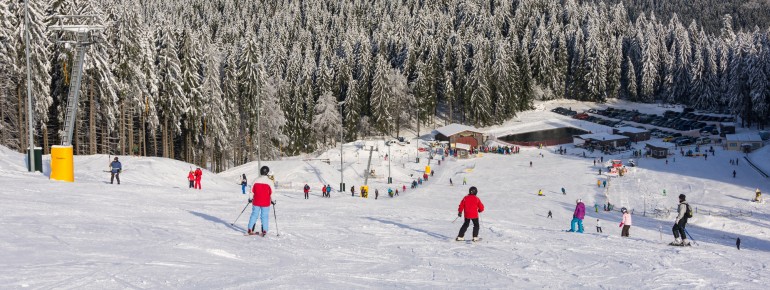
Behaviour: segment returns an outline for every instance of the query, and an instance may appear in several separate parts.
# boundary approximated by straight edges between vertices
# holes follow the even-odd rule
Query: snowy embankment
[[[3,230],[0,242],[0,288],[237,288],[328,289],[407,288],[462,289],[467,287],[500,289],[565,288],[682,288],[762,289],[770,280],[764,272],[770,259],[768,212],[766,206],[749,202],[755,188],[768,184],[744,163],[734,167],[727,162],[741,154],[719,150],[707,159],[679,157],[671,161],[644,159],[623,178],[611,178],[608,189],[596,187],[596,181],[609,178],[598,175],[592,159],[576,156],[580,150],[570,147],[570,155],[553,154],[554,148],[540,149],[523,148],[521,154],[506,156],[487,154],[476,159],[430,162],[436,174],[416,190],[409,189],[393,199],[386,196],[388,163],[383,159],[389,148],[378,141],[345,144],[345,182],[349,185],[361,186],[369,153],[363,148],[376,147],[372,161],[376,176],[370,179],[370,198],[351,197],[349,192],[339,193],[339,149],[333,149],[312,159],[263,162],[272,168],[279,186],[274,198],[277,202],[267,238],[242,236],[251,209],[231,225],[247,202],[237,182],[244,172],[251,181],[258,170],[254,162],[219,174],[203,173],[203,190],[186,189],[186,175],[190,164],[161,158],[120,157],[125,169],[121,185],[109,185],[108,155],[76,157],[76,183],[50,182],[45,175],[24,173],[23,156],[0,147],[0,224]],[[487,210],[481,214],[481,243],[454,242],[461,219],[454,223],[458,203],[471,185],[476,185]],[[685,248],[669,246],[674,215],[642,216],[643,208],[671,209],[682,192],[699,211],[687,227],[699,245]],[[410,181],[429,162],[424,156],[415,164],[416,144],[390,146],[391,175],[399,186]],[[635,211],[630,238],[620,238],[618,212],[593,212],[593,204],[605,202],[606,193],[619,209],[622,205]],[[586,234],[565,233],[577,198],[582,198],[589,210],[585,222]],[[519,117],[530,122],[558,118],[554,113],[526,112]],[[331,184],[335,191],[329,199],[320,198],[320,184]],[[312,186],[311,198],[305,201],[300,190],[304,182]],[[604,233],[595,233],[596,219],[601,219]],[[734,246],[736,236],[744,241],[740,252]],[[380,199],[374,200],[374,188],[380,189]],[[550,209],[554,219],[545,218]],[[535,195],[540,188],[546,196]]]

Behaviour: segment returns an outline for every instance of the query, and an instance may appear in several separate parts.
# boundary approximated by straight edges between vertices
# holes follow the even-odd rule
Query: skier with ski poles
[[[671,245],[682,246],[689,246],[690,244],[687,240],[686,232],[685,228],[688,220],[692,215],[692,212],[690,206],[686,200],[686,196],[683,194],[679,194],[679,202],[677,212],[678,214],[674,225],[672,229],[675,239],[675,241],[671,243]]]
[[[260,175],[252,186],[253,197],[249,201],[252,205],[252,213],[249,222],[247,235],[259,235],[264,237],[269,229],[269,214],[270,204],[275,205],[275,201],[270,198],[274,190],[274,182],[268,176],[270,169],[266,166],[262,166],[260,169]],[[259,217],[261,221],[261,232],[254,231],[254,227],[256,226],[256,221]]]
[[[117,156],[113,158],[115,159],[110,164],[111,179],[110,184],[113,184],[113,180],[117,178],[117,182],[118,186],[120,184],[120,180],[119,175],[122,171],[122,164],[118,161],[118,157]]]
[[[479,240],[478,235],[480,226],[479,225],[479,213],[484,212],[484,205],[477,196],[478,192],[476,186],[469,187],[469,194],[463,198],[458,208],[458,217],[461,217],[465,212],[464,222],[455,241],[465,241],[464,236],[468,228],[471,221],[473,222],[473,236],[472,241],[476,242]]]

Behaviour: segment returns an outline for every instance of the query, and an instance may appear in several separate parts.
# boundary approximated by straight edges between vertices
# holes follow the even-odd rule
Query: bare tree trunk
[[[168,144],[167,145],[168,139],[168,122],[167,117],[164,117],[164,122],[162,132],[162,143],[163,157],[169,158],[167,157],[171,156],[169,155]]]
[[[24,108],[26,107],[25,100],[22,94],[22,85],[17,86],[18,104],[18,122],[20,146],[19,149],[20,152],[24,152],[25,148],[27,148],[27,141],[25,137],[27,135],[25,123],[25,119]]]
[[[43,135],[43,154],[48,155],[46,154],[50,154],[48,150],[49,150],[49,141],[47,127],[44,123],[42,126],[41,124]]]
[[[139,155],[137,154],[139,153],[134,151],[135,146],[134,137],[134,116],[135,108],[132,106],[129,111],[129,116],[127,120],[128,124],[127,123],[128,129],[128,143],[127,141],[129,153],[132,155]]]
[[[94,155],[92,154],[97,154],[97,146],[96,123],[96,108],[94,100],[94,81],[91,79],[89,87],[89,136],[90,140],[89,143],[90,147],[89,154]]]
[[[125,98],[122,102],[121,100],[120,108],[121,107],[120,119],[119,142],[118,142],[120,149],[120,154],[125,156],[126,152],[126,135],[125,135],[127,130],[126,129],[127,122],[126,121],[126,111]]]

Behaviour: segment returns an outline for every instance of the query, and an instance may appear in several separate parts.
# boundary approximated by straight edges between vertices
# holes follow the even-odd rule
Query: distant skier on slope
[[[200,190],[202,189],[201,184],[202,174],[202,170],[199,168],[198,167],[195,171],[195,187],[193,188],[196,188]]]
[[[601,220],[597,219],[596,222],[597,233],[603,233],[600,221]]]
[[[274,182],[268,177],[269,167],[263,165],[260,169],[260,175],[252,186],[253,197],[248,200],[252,203],[252,213],[249,221],[247,235],[260,235],[264,237],[269,229],[269,214],[270,204],[274,205],[276,203],[270,198],[274,190]],[[261,232],[254,231],[254,227],[256,226],[256,221],[259,217],[261,221]]]
[[[685,229],[688,220],[691,215],[691,209],[689,205],[686,200],[686,196],[683,194],[679,194],[679,202],[677,212],[678,214],[674,225],[672,229],[675,239],[675,240],[671,245],[684,246],[691,245],[687,240]]]
[[[573,214],[573,218],[571,222],[571,227],[569,232],[575,232],[582,233],[584,232],[583,221],[585,214],[585,206],[581,199],[576,199],[576,207]]]
[[[118,186],[120,184],[120,180],[119,175],[122,171],[122,165],[119,161],[117,155],[112,162],[110,164],[111,179],[110,184],[113,184],[113,180],[117,178],[117,182]]]
[[[622,216],[622,220],[619,226],[620,227],[622,227],[621,236],[624,237],[629,237],[629,230],[632,224],[632,221],[631,216],[625,207],[623,207],[622,209],[621,207]]]
[[[189,188],[192,189],[193,189],[195,185],[194,186],[195,180],[195,174],[193,170],[191,169],[188,174],[188,178]]]
[[[308,184],[305,184],[303,188],[304,196],[305,199],[309,199],[309,194],[310,188]]]
[[[458,217],[461,217],[465,213],[464,223],[463,223],[456,239],[458,241],[465,241],[464,236],[468,228],[471,221],[473,222],[473,236],[472,241],[478,241],[479,225],[479,213],[484,212],[484,205],[477,196],[478,192],[476,186],[469,187],[469,194],[463,198],[458,208]]]
[[[332,188],[330,184],[328,184],[326,188],[327,196],[325,197],[330,198],[330,195],[332,191]]]
[[[245,174],[243,174],[241,179],[242,193],[242,194],[246,194],[246,188],[248,184],[248,182]]]

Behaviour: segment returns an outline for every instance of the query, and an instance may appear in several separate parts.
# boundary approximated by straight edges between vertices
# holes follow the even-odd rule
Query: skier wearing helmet
[[[256,180],[252,187],[253,197],[248,200],[252,205],[252,213],[249,220],[247,235],[260,235],[264,237],[267,233],[269,224],[269,215],[270,205],[276,202],[271,200],[271,196],[274,190],[274,181],[268,177],[269,169],[267,166],[262,166],[260,170],[260,175]],[[261,219],[261,231],[254,231],[257,219]]]
[[[629,231],[631,224],[632,226],[632,221],[631,216],[625,207],[624,206],[621,210],[622,214],[622,220],[619,226],[620,227],[622,227],[621,237],[629,237]]]
[[[479,228],[479,213],[484,212],[484,205],[477,196],[478,192],[476,186],[469,187],[469,194],[463,198],[458,208],[458,217],[461,217],[465,213],[464,222],[455,241],[465,241],[464,236],[468,228],[471,221],[473,222],[473,236],[472,241],[476,242],[480,239],[478,238]]]

